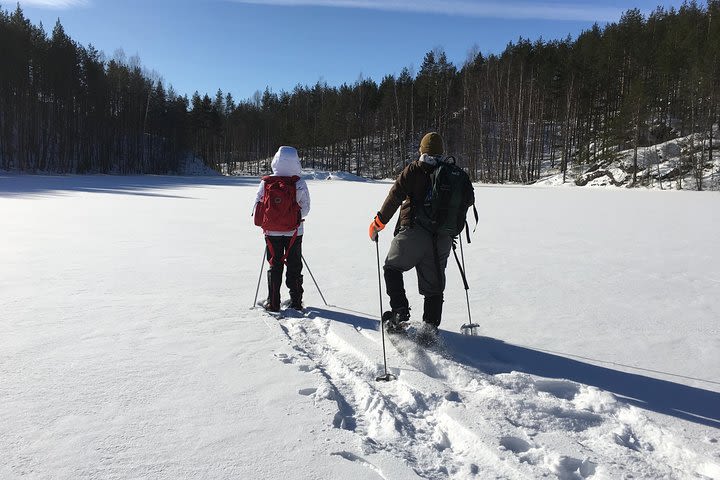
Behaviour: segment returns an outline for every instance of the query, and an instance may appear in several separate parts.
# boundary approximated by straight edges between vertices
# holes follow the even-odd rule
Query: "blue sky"
[[[32,23],[42,22],[49,33],[58,17],[70,36],[84,45],[92,44],[109,58],[120,48],[129,57],[138,54],[145,68],[156,71],[181,94],[197,91],[213,95],[219,88],[239,99],[246,99],[267,87],[276,92],[324,81],[330,85],[353,84],[360,76],[380,81],[385,74],[399,74],[404,67],[417,71],[426,52],[438,47],[443,48],[452,62],[460,67],[474,45],[483,53],[500,53],[508,43],[519,37],[553,39],[576,35],[596,22],[602,24],[619,19],[621,12],[636,7],[647,13],[659,5],[677,7],[683,2],[664,0],[545,0],[540,2],[507,0],[189,0],[21,0],[20,5]],[[0,4],[5,9],[15,9],[13,1]]]

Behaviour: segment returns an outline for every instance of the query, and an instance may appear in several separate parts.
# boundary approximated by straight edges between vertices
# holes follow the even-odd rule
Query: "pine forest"
[[[416,158],[419,139],[427,131],[439,131],[446,140],[446,150],[479,181],[533,183],[551,169],[561,172],[600,170],[614,161],[621,150],[634,152],[625,168],[633,184],[640,184],[637,150],[688,135],[693,140],[670,175],[698,173],[699,182],[691,188],[703,189],[702,171],[715,163],[718,153],[713,151],[720,109],[720,0],[709,0],[703,4],[690,2],[677,9],[658,9],[646,16],[638,10],[627,10],[618,22],[591,28],[573,39],[539,40],[517,39],[498,55],[486,55],[479,48],[461,65],[453,65],[440,48],[427,52],[417,71],[408,68],[377,81],[363,78],[336,87],[322,83],[276,92],[269,88],[241,101],[219,89],[213,94],[179,95],[158,73],[145,71],[137,57],[126,58],[119,50],[110,59],[91,45],[80,45],[66,34],[59,19],[48,35],[42,25],[33,25],[19,8],[0,11],[0,170],[34,173],[180,173],[188,155],[223,173],[262,173],[279,144],[299,147],[305,167],[348,172],[375,178],[394,176],[405,163]]]

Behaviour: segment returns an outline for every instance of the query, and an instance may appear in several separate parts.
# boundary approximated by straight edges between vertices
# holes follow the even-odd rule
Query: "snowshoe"
[[[420,345],[424,347],[430,347],[437,344],[439,340],[439,334],[438,327],[434,325],[427,323],[423,323],[416,333],[415,338],[416,342]]]
[[[267,312],[272,314],[276,314],[280,313],[280,306],[278,305],[273,305],[272,302],[267,301],[262,304],[262,308],[264,308]]]
[[[401,310],[384,312],[382,316],[383,325],[387,333],[391,334],[404,333],[410,319],[410,315],[408,309],[403,309]]]

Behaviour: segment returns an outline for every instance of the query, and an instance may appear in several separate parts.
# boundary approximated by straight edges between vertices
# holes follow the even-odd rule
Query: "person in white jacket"
[[[295,192],[295,200],[299,209],[299,226],[290,230],[276,230],[263,227],[263,231],[267,247],[267,259],[270,265],[268,272],[268,297],[263,306],[266,310],[276,312],[280,311],[280,293],[284,264],[287,263],[286,282],[290,295],[290,308],[302,310],[303,283],[302,268],[302,242],[304,231],[303,223],[310,210],[310,195],[306,182],[298,177],[303,173],[297,150],[293,147],[287,146],[281,146],[275,154],[271,164],[273,174],[263,178],[259,186],[255,202],[256,207],[262,202],[265,196],[266,184],[276,181],[273,177],[284,177],[292,180],[288,183],[294,182]]]

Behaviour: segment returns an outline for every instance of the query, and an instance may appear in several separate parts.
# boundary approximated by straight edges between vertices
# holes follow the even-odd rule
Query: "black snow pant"
[[[417,225],[416,227],[402,227],[393,240],[384,265],[384,275],[387,292],[390,298],[390,305],[393,310],[407,309],[409,305],[404,287],[403,272],[415,268],[417,274],[419,294],[424,295],[423,321],[435,326],[439,326],[442,314],[443,294],[446,282],[445,271],[452,244],[452,238],[448,236],[433,237],[431,233]]]
[[[290,246],[293,237],[283,236],[266,236],[267,250],[267,259],[270,265],[268,272],[268,302],[272,310],[280,310],[280,290],[285,263],[283,261],[284,256],[287,264],[286,285],[289,290],[291,302],[295,304],[301,304],[303,292],[302,259],[302,235],[298,235]]]

